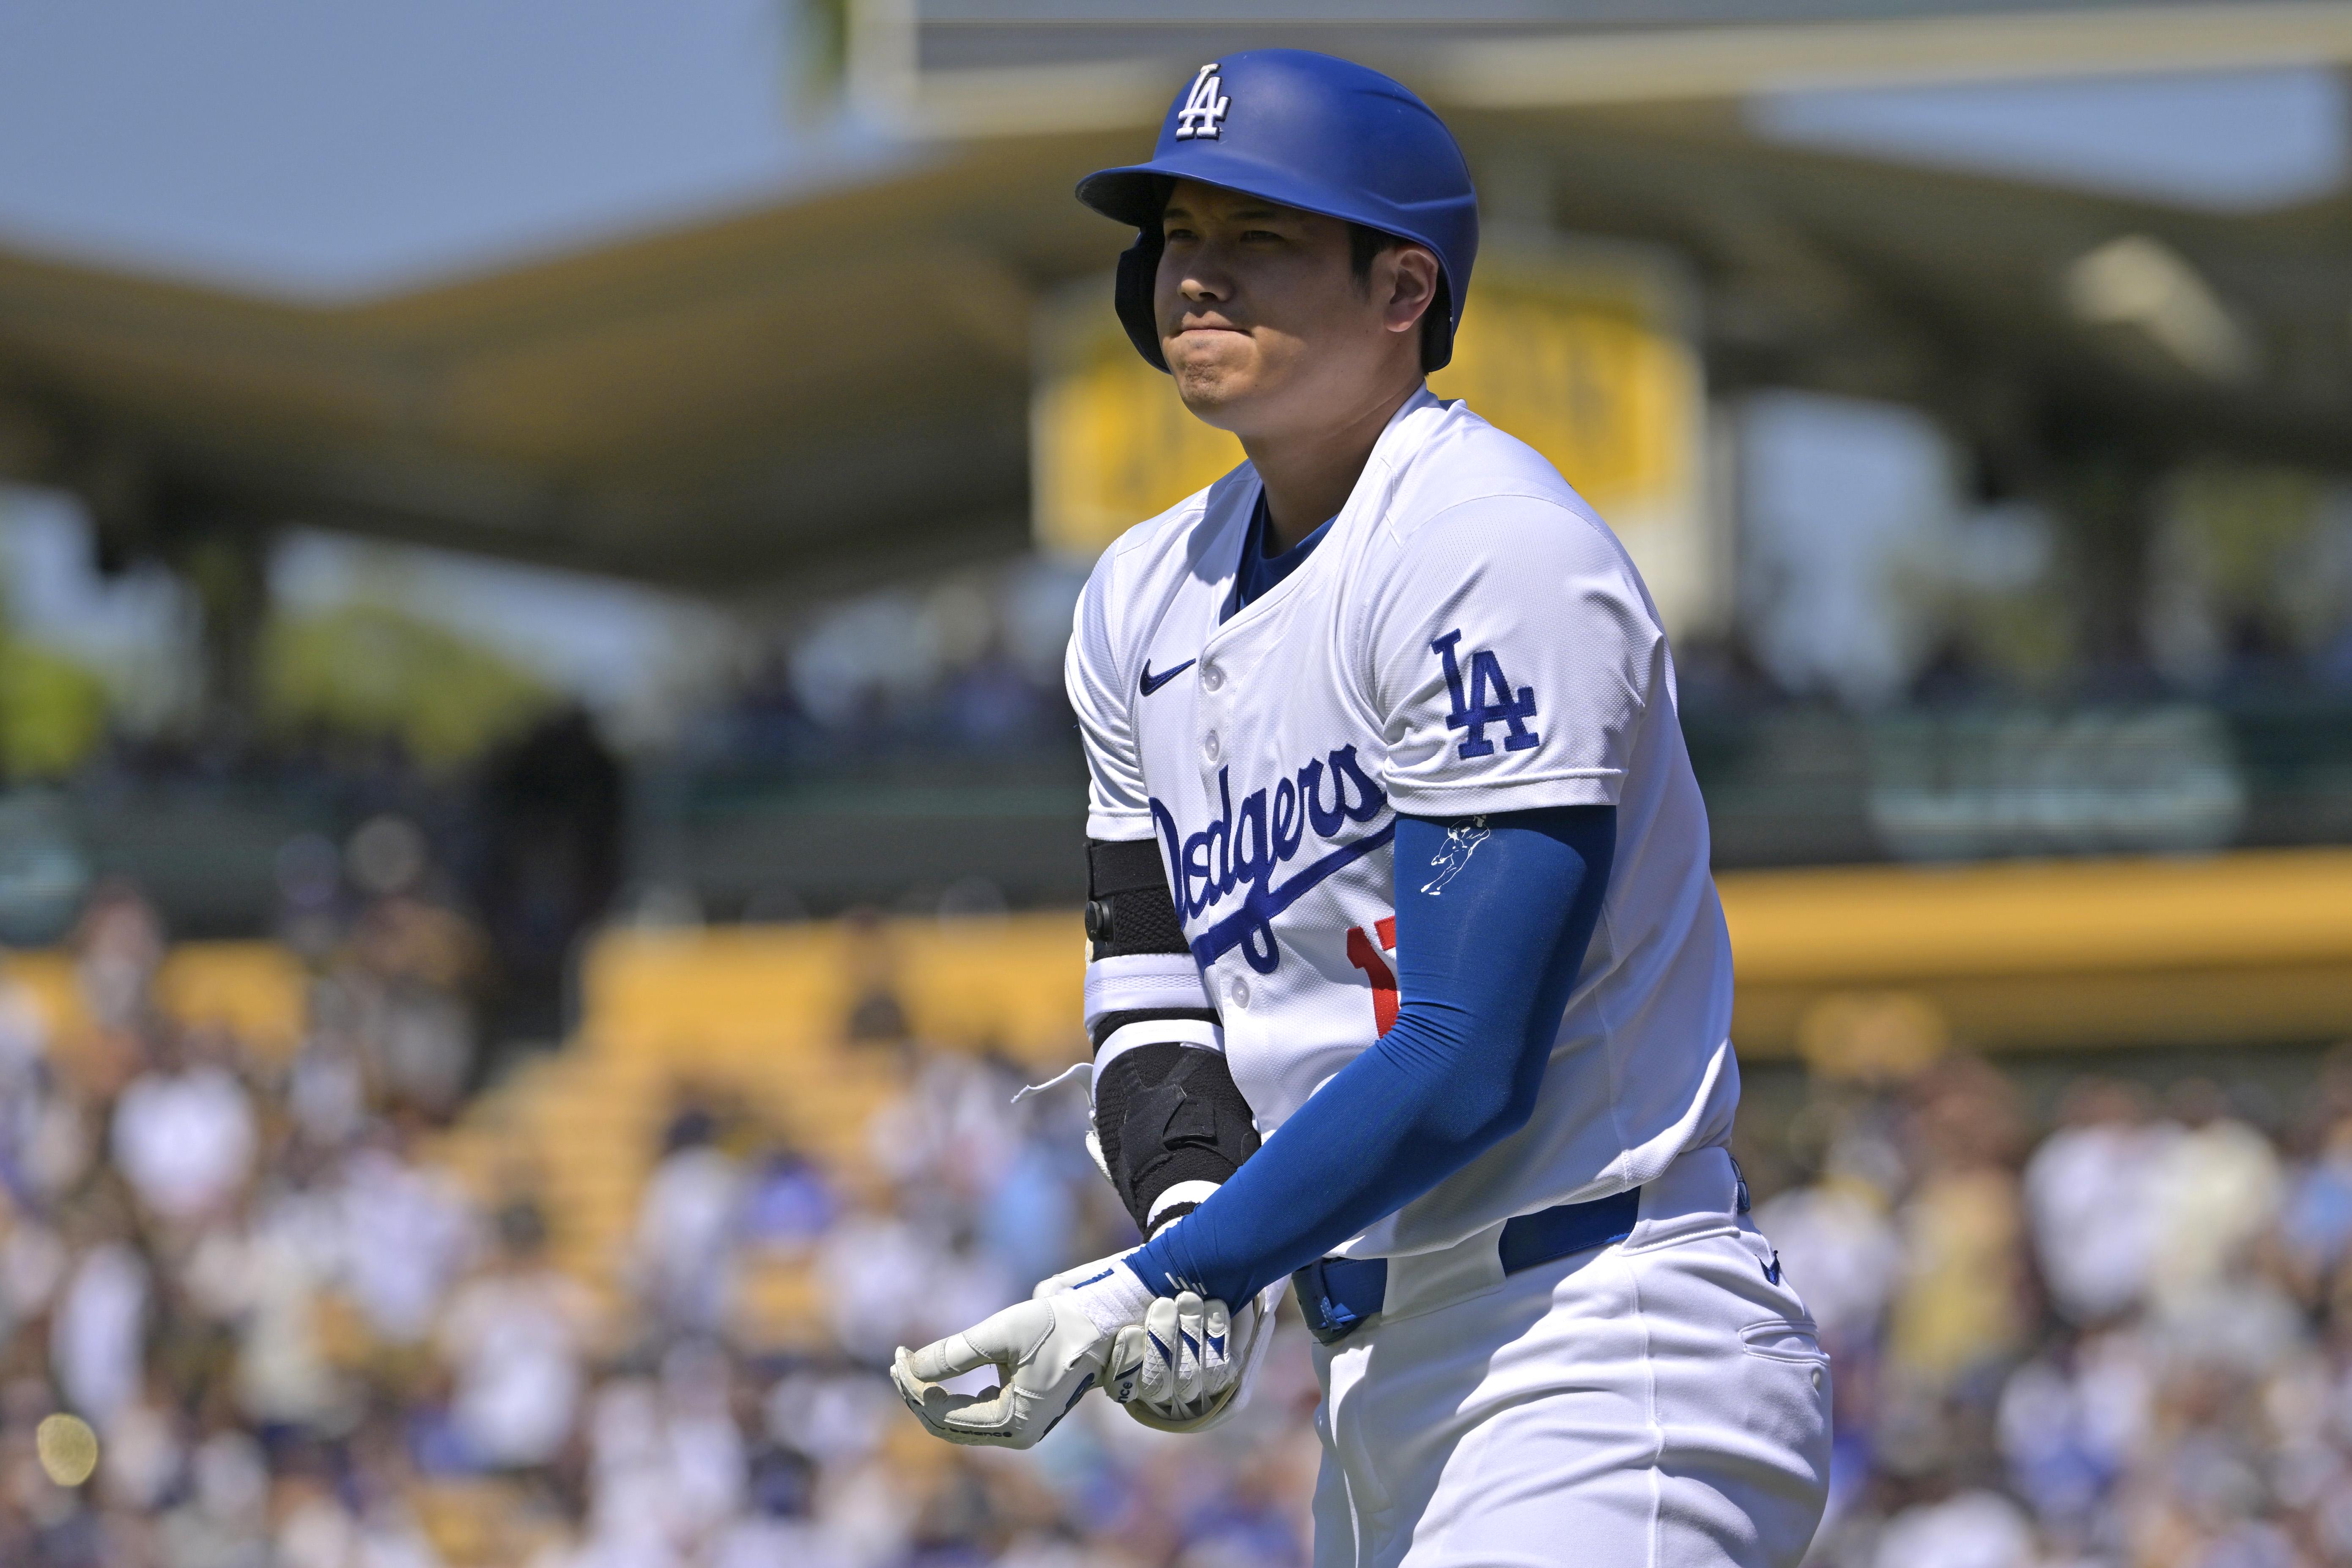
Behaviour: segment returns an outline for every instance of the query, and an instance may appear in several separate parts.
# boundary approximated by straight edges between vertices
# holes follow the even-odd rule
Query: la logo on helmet
[[[1183,104],[1177,112],[1176,140],[1221,139],[1221,124],[1230,107],[1230,98],[1221,95],[1222,81],[1219,62],[1210,62],[1200,68]]]

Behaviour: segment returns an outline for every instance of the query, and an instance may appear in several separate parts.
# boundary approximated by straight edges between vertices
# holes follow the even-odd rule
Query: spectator
[[[840,1203],[822,1167],[780,1141],[764,1152],[745,1192],[740,1227],[745,1245],[781,1258],[796,1258],[817,1245],[837,1217]]]
[[[63,1241],[32,1209],[12,1200],[5,1191],[0,1191],[0,1344],[7,1344],[20,1327],[35,1322],[48,1307],[69,1262]]]
[[[1969,1490],[1933,1503],[1916,1504],[1890,1521],[1874,1559],[1875,1568],[2037,1568],[2038,1552],[2030,1522],[2013,1502],[1991,1491]]]
[[[405,890],[411,879],[401,875],[364,909],[352,930],[349,963],[341,972],[374,1069],[390,1100],[440,1120],[453,1109],[473,1073],[476,1052],[472,1019],[464,994],[477,965],[472,931],[457,916]],[[369,829],[362,829],[353,847],[362,849]],[[395,874],[379,870],[380,881]]]
[[[151,1033],[151,1068],[123,1090],[116,1105],[110,1142],[113,1161],[146,1209],[167,1222],[183,1226],[199,1222],[225,1211],[250,1176],[257,1130],[246,1089],[221,1058],[221,1041],[208,1034],[182,1037],[167,1028]]]
[[[850,979],[852,1000],[843,1024],[844,1038],[852,1045],[896,1047],[907,1042],[912,1033],[898,990],[896,955],[879,912],[863,908],[851,910],[841,922],[845,972]]]
[[[0,1187],[23,1192],[30,1182],[28,1162],[47,1098],[48,1031],[40,1007],[27,987],[0,967]]]
[[[2223,1091],[2208,1079],[2191,1079],[2174,1088],[2170,1106],[2181,1127],[2154,1174],[2152,1200],[2166,1244],[2164,1267],[2155,1283],[2158,1296],[2175,1302],[2219,1282],[2245,1261],[2247,1252],[2277,1219],[2284,1189],[2277,1158],[2267,1137],[2230,1113]]]
[[[638,1212],[635,1252],[641,1293],[659,1326],[669,1333],[715,1334],[724,1328],[731,1298],[746,1182],[738,1161],[718,1145],[718,1121],[708,1110],[691,1106],[675,1116],[665,1138],[665,1153],[646,1185]]]
[[[929,1321],[924,1299],[938,1255],[931,1238],[905,1218],[887,1211],[855,1210],[835,1228],[819,1257],[819,1275],[824,1286],[835,1340],[853,1357],[874,1367],[887,1366],[896,1346],[925,1343],[919,1326]]]
[[[2091,1079],[2076,1085],[2068,1096],[2061,1127],[2043,1142],[2025,1166],[2024,1189],[2032,1218],[2037,1260],[2055,1306],[2078,1323],[2095,1323],[2128,1311],[2143,1298],[2162,1229],[2160,1174],[2165,1169],[2175,1130],[2153,1125],[2147,1094],[2142,1089],[2111,1080]]]
[[[70,1272],[52,1316],[51,1354],[58,1384],[68,1405],[103,1433],[135,1402],[143,1383],[143,1347],[152,1302],[151,1274],[143,1259],[131,1245],[100,1225],[92,1226],[88,1244]]]
[[[418,1167],[405,1156],[405,1137],[394,1124],[384,1123],[342,1163],[337,1193],[341,1281],[379,1340],[396,1347],[420,1343],[429,1337],[439,1304],[476,1248],[475,1224],[461,1196],[443,1173]]]
[[[2056,1345],[2011,1375],[2002,1392],[1998,1411],[1998,1439],[2012,1487],[2056,1538],[2083,1541],[2094,1531],[2100,1506],[2126,1469],[2150,1417],[2154,1386],[2147,1341],[2127,1331],[2092,1336],[2072,1345]]]
[[[621,885],[626,785],[623,769],[587,712],[573,709],[551,715],[488,763],[479,806],[488,852],[476,879],[476,904],[482,916],[490,959],[489,1016],[492,1045],[502,1049],[555,1042],[568,1027],[566,978],[579,939],[604,916]]]
[[[617,1568],[676,1563],[682,1542],[669,1489],[672,1481],[656,1388],[642,1378],[615,1378],[596,1393],[589,1424],[591,1471],[585,1539],[572,1568]]]
[[[2316,1294],[2318,1287],[2338,1269],[2352,1248],[2352,1116],[2336,1119],[2326,1128],[2319,1156],[2294,1180],[2283,1215],[2283,1238],[2307,1294]]]
[[[340,1240],[328,1203],[308,1192],[278,1190],[256,1205],[247,1223],[224,1222],[209,1230],[194,1247],[180,1277],[192,1300],[228,1330],[236,1342],[234,1384],[238,1407],[263,1426],[339,1430],[349,1424],[351,1391],[328,1362],[317,1331],[320,1299],[339,1260]]]
[[[103,1034],[128,1034],[142,1025],[151,1008],[151,989],[164,955],[163,932],[152,904],[130,884],[109,880],[93,889],[68,943],[75,956],[76,976],[83,1004],[94,1026]]]
[[[1928,1391],[1950,1391],[1970,1374],[1990,1371],[2018,1347],[2027,1330],[2024,1264],[2025,1230],[2011,1159],[2017,1131],[2013,1091],[1996,1073],[1973,1058],[1948,1058],[1920,1080],[1912,1119],[1921,1175],[1899,1215],[1907,1262],[1891,1312],[1889,1354],[1892,1364]]]
[[[253,1436],[238,1429],[225,1428],[210,1435],[198,1447],[192,1465],[192,1485],[186,1500],[164,1514],[159,1530],[165,1560],[171,1563],[203,1564],[206,1568],[268,1568],[268,1498],[269,1482],[266,1458]]]
[[[286,1089],[287,1108],[296,1131],[306,1142],[323,1150],[341,1149],[366,1123],[369,1106],[367,1075],[359,1051],[339,1035],[314,1032],[304,1043],[289,1070]]]
[[[709,1554],[709,1568],[853,1568],[852,1561],[836,1551],[810,1517],[814,1480],[814,1468],[808,1459],[790,1448],[772,1446],[756,1455],[750,1465],[749,1508],[718,1532]]]
[[[583,1360],[591,1327],[591,1303],[580,1283],[545,1263],[545,1223],[534,1203],[510,1203],[498,1217],[499,1255],[494,1262],[455,1291],[440,1327],[439,1344],[456,1376],[451,1413],[456,1431],[472,1462],[486,1469],[515,1470],[544,1467],[555,1459],[572,1435],[584,1384]]]
[[[741,1507],[748,1480],[746,1446],[734,1407],[734,1369],[725,1352],[711,1342],[687,1341],[672,1347],[662,1361],[660,1382],[662,1427],[670,1477],[668,1496],[684,1534],[698,1544],[711,1539]]]
[[[766,1432],[772,1440],[827,1468],[848,1469],[866,1460],[878,1450],[896,1404],[890,1394],[863,1369],[842,1366],[830,1369],[801,1368],[786,1373],[772,1385],[764,1401]]]
[[[976,748],[1003,747],[1034,738],[1048,705],[1037,687],[999,647],[992,647],[949,681],[941,695],[949,731],[958,739]]]
[[[1859,1178],[1829,1176],[1814,1185],[1791,1189],[1767,1201],[1756,1210],[1756,1221],[1787,1259],[1790,1277],[1814,1317],[1834,1358],[1849,1347],[1859,1352],[1874,1331],[1900,1280],[1904,1264],[1901,1239],[1886,1212],[1887,1194]]]
[[[273,1545],[276,1568],[352,1568],[361,1554],[360,1525],[332,1489],[315,1478],[295,1477],[283,1479],[278,1488],[273,1510],[278,1516]]]

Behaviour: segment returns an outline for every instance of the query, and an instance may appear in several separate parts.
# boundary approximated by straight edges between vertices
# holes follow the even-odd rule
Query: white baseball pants
[[[1643,1191],[1638,1224],[1627,1240],[1502,1277],[1492,1230],[1438,1255],[1391,1259],[1384,1310],[1339,1345],[1316,1348],[1323,1458],[1314,1505],[1318,1568],[1795,1568],[1806,1552],[1825,1504],[1830,1458],[1830,1369],[1801,1300],[1780,1278],[1774,1249],[1736,1205],[1736,1174],[1727,1152],[1714,1148],[1687,1154]]]

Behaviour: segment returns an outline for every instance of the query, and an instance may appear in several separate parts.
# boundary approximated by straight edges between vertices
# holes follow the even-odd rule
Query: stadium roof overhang
[[[1135,152],[1169,78],[1092,62],[1093,89],[1026,119],[1003,106],[1043,100],[1019,73],[934,82],[909,112],[1001,133],[918,142],[895,174],[780,205],[387,299],[334,306],[293,305],[0,253],[0,476],[72,487],[89,498],[110,554],[166,553],[206,529],[299,521],[730,594],[822,587],[1010,549],[1024,537],[1031,303],[1058,283],[1104,270],[1127,238],[1069,199],[1077,174]],[[1786,384],[1914,401],[1937,409],[2008,481],[2030,486],[2080,452],[2171,460],[2198,451],[2339,468],[2352,449],[2352,197],[2238,217],[1799,150],[1759,138],[1738,110],[1742,95],[1805,66],[1840,81],[2113,67],[2352,58],[2352,5],[2063,8],[2064,15],[1928,20],[1941,34],[1836,22],[1464,44],[1428,55],[1423,72],[1470,148],[1495,217],[1673,247],[1703,282],[1702,344],[1717,390]]]

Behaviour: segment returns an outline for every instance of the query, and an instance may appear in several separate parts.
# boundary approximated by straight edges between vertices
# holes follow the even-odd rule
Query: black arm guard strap
[[[1260,1144],[1252,1112],[1219,1052],[1173,1041],[1144,1044],[1120,1052],[1095,1079],[1094,1115],[1097,1138],[1114,1184],[1141,1232],[1150,1234],[1152,1206],[1169,1188],[1184,1182],[1223,1183]],[[1093,959],[1150,953],[1189,954],[1155,840],[1088,842],[1089,893],[1086,921]],[[1091,1034],[1097,1051],[1120,1028],[1165,1017],[1216,1022],[1210,1008],[1118,1011],[1096,1019]],[[1162,1225],[1192,1206],[1177,1204],[1158,1217]]]
[[[1107,841],[1088,840],[1089,899],[1086,911],[1086,930],[1092,942],[1091,957],[1097,958],[1150,953],[1182,954],[1190,952],[1175,910],[1156,840]]]

